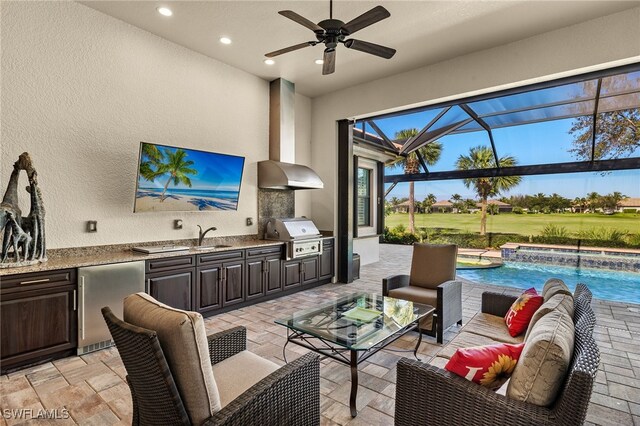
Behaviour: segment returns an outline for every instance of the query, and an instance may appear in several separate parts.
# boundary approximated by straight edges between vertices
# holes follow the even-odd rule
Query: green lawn
[[[501,214],[493,216],[489,215],[487,219],[487,232],[514,233],[524,235],[540,235],[545,225],[552,224],[559,226],[563,226],[571,233],[594,228],[607,228],[634,233],[640,233],[640,215],[634,214],[618,214],[612,215],[594,214],[567,213],[563,214]],[[479,232],[480,226],[480,214],[432,213],[434,214],[416,214],[415,221],[417,227],[440,228],[451,228],[469,232]],[[395,213],[385,217],[385,225],[391,228],[401,224],[408,226],[408,214]]]

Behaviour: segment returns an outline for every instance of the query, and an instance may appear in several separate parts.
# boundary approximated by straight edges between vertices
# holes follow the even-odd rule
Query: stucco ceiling
[[[183,46],[268,80],[282,77],[294,82],[299,93],[314,97],[357,84],[373,80],[476,51],[486,49],[638,6],[639,1],[367,1],[347,1],[335,0],[333,16],[346,22],[380,3],[391,12],[391,17],[358,32],[356,38],[396,48],[398,52],[390,61],[338,46],[336,73],[325,76],[321,75],[321,66],[313,63],[322,56],[322,46],[311,47],[277,57],[275,65],[269,66],[263,63],[264,53],[313,39],[312,31],[279,15],[277,11],[290,9],[315,22],[328,18],[329,1],[86,1],[81,3]],[[173,17],[162,17],[155,9],[161,5],[172,9]],[[223,45],[218,41],[221,36],[231,37],[232,45]]]

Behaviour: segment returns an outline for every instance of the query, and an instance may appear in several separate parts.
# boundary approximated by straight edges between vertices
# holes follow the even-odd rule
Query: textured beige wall
[[[324,229],[334,229],[336,222],[337,165],[336,120],[372,114],[382,111],[439,102],[449,99],[502,89],[616,65],[640,61],[640,7],[546,33],[513,43],[482,51],[328,94],[312,99],[312,166],[325,182],[325,190],[312,198],[312,214],[318,226]]]
[[[184,48],[74,2],[1,2],[1,156],[0,185],[4,191],[12,163],[23,150],[30,152],[38,171],[47,212],[48,246],[52,248],[185,238],[197,236],[196,224],[218,227],[217,235],[255,234],[258,226],[245,226],[245,217],[257,218],[257,162],[268,158],[268,83],[259,78]],[[145,141],[247,156],[238,212],[132,213],[139,141]],[[309,145],[309,99],[299,96],[303,111],[297,117],[305,123],[299,131]],[[83,231],[87,220],[97,220],[99,232],[90,234]],[[176,231],[172,227],[175,218],[184,219],[184,230]],[[308,201],[301,200],[301,209],[308,210]]]

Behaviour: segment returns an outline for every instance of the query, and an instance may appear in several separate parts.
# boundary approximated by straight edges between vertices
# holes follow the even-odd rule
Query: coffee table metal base
[[[286,347],[290,342],[311,350],[321,355],[335,360],[339,362],[350,366],[351,378],[350,406],[351,416],[356,417],[358,413],[357,411],[356,402],[358,387],[358,365],[399,338],[409,332],[417,329],[418,325],[417,320],[415,323],[398,331],[379,343],[367,349],[359,350],[351,350],[336,344],[320,337],[313,336],[306,333],[293,330],[288,328],[287,341],[283,348],[283,356],[286,363]],[[422,334],[418,329],[418,340],[413,352],[415,359],[420,360],[417,356],[417,352],[422,341]]]

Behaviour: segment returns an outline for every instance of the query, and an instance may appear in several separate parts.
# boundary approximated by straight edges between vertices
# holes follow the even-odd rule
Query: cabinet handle
[[[45,279],[41,279],[25,281],[20,282],[20,285],[25,285],[38,283],[42,283],[49,282],[50,280],[50,278],[43,278]]]
[[[84,298],[84,287],[85,277],[81,277],[81,281],[79,286],[80,294],[80,306],[82,307],[81,311],[80,320],[80,327],[81,339],[85,340],[85,329],[84,325],[85,321],[84,313],[85,309]]]
[[[73,311],[76,311],[77,309],[77,291],[75,290],[73,290]]]

